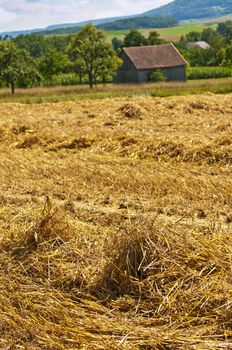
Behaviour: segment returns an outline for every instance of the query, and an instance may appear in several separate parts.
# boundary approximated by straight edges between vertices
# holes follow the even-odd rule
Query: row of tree
[[[232,21],[228,21],[223,23],[219,23],[217,29],[215,30],[211,28],[206,28],[201,32],[193,31],[184,36],[181,37],[180,41],[175,42],[175,46],[180,50],[182,54],[191,66],[232,66]],[[127,47],[132,46],[148,45],[161,44],[165,42],[164,40],[160,38],[158,33],[154,31],[150,32],[148,39],[142,33],[133,28],[125,38],[123,42],[115,38],[112,41],[114,49],[120,51],[123,46]],[[199,47],[192,47],[188,44],[197,41],[206,41],[210,46],[210,48],[206,50]]]
[[[189,33],[185,36],[182,36],[181,40],[177,44],[177,46],[185,57],[191,66],[232,66],[232,21],[228,21],[223,23],[219,23],[217,29],[207,28],[200,32],[193,31]],[[189,47],[189,43],[197,41],[203,41],[207,42],[210,46],[210,48],[206,50],[198,47]]]
[[[151,31],[147,39],[138,30],[132,29],[125,37],[124,42],[115,38],[109,43],[104,32],[96,28],[92,25],[88,24],[75,35],[69,36],[58,36],[46,37],[34,34],[28,35],[21,35],[14,39],[8,38],[3,38],[0,42],[0,81],[2,85],[10,86],[13,95],[16,86],[23,87],[32,86],[39,83],[43,80],[52,82],[54,76],[64,73],[75,73],[79,78],[79,83],[88,82],[91,89],[96,82],[102,82],[111,81],[116,71],[121,64],[120,53],[122,47],[159,44],[164,42],[156,31]]]
[[[97,82],[103,82],[110,81],[121,63],[120,54],[123,47],[160,44],[165,42],[156,31],[151,31],[146,38],[137,29],[132,29],[125,37],[123,41],[113,38],[112,44],[108,42],[104,32],[90,24],[80,30],[76,35],[64,36],[53,36],[47,37],[34,34],[28,35],[21,35],[14,39],[8,38],[3,38],[0,42],[0,83],[6,86],[10,86],[13,94],[16,86],[25,87],[40,84],[41,80],[52,81],[53,77],[61,73],[75,73],[79,78],[79,83],[88,82],[91,88]],[[216,30],[209,28],[204,29],[201,33],[197,32],[192,32],[182,37],[180,41],[175,43],[191,66],[232,66],[232,22],[229,21],[224,23],[220,23]],[[194,47],[189,48],[189,42],[199,41],[203,40],[210,44],[211,48],[207,50]]]
[[[137,28],[137,29],[148,28],[163,28],[174,27],[178,25],[178,21],[173,17],[151,17],[141,16],[139,17],[135,17],[123,19],[116,20],[112,22],[108,23],[100,24],[97,27],[100,29],[108,31],[117,30],[125,30]]]
[[[145,37],[139,30],[135,29],[131,29],[127,35],[125,36],[124,40],[121,40],[116,37],[112,38],[112,43],[114,50],[118,52],[120,54],[121,51],[123,47],[141,46],[148,45],[159,45],[165,43],[165,40],[161,39],[159,34],[155,31],[150,31],[148,37]]]
[[[108,78],[110,80],[121,63],[120,59],[110,43],[107,42],[104,32],[96,29],[93,25],[89,24],[80,31],[77,35],[73,36],[58,44],[57,42],[46,42],[45,38],[33,35],[34,42],[30,36],[21,36],[13,40],[0,40],[0,79],[1,83],[11,87],[12,94],[14,94],[16,86],[25,87],[37,84],[43,79],[52,80],[53,76],[60,73],[65,73],[74,72],[79,75],[81,83],[83,77],[87,77],[91,89],[98,80],[105,82]]]
[[[184,36],[181,37],[180,41],[175,42],[175,46],[180,50],[182,54],[191,66],[232,66],[232,21],[228,21],[223,23],[219,23],[217,29],[206,28],[201,32],[193,31]],[[122,42],[115,37],[112,41],[114,49],[119,50],[124,46],[133,46],[148,45],[161,44],[165,42],[164,40],[160,38],[158,33],[154,31],[150,32],[148,39],[142,35],[138,30],[135,29],[130,31]],[[188,44],[197,41],[206,41],[210,46],[210,48],[206,50],[199,47],[192,47]]]

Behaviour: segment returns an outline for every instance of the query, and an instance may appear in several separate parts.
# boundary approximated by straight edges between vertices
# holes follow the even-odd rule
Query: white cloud
[[[53,24],[74,22],[78,22],[84,20],[133,14],[139,13],[162,5],[171,1],[169,0],[110,0],[112,1],[106,0],[17,0],[17,4],[15,0],[0,0],[0,14],[1,20],[0,27],[0,31],[11,31],[13,30],[43,27]]]

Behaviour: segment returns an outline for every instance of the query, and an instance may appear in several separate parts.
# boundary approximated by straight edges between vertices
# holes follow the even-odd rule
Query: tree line
[[[24,35],[20,35],[14,39],[7,37],[0,39],[0,82],[1,86],[10,86],[13,95],[16,87],[28,87],[39,85],[45,81],[52,82],[53,78],[60,74],[75,74],[78,78],[78,83],[88,83],[91,88],[98,82],[104,83],[112,80],[114,75],[121,63],[120,54],[123,47],[147,45],[158,45],[165,42],[156,31],[151,31],[146,38],[138,29],[131,29],[122,41],[114,37],[111,44],[107,41],[106,34],[91,24],[88,24],[75,35],[57,36],[44,36],[36,34]],[[232,20],[219,24],[216,30],[209,28],[204,29],[201,33],[197,32],[191,32],[185,36],[181,37],[180,41],[175,43],[178,48],[191,66],[219,66],[232,67]],[[194,47],[189,48],[187,43],[203,40],[210,44],[211,48],[207,50]]]
[[[175,45],[186,59],[190,66],[195,67],[209,66],[214,67],[218,66],[227,67],[232,67],[232,21],[226,21],[218,24],[217,29],[206,28],[201,32],[194,31],[190,32],[185,36],[182,36],[179,41],[175,42]],[[142,35],[142,33],[135,29],[132,29],[122,42],[116,38],[113,38],[112,43],[115,50],[119,50],[124,46],[128,47],[129,46],[152,45],[165,43],[165,40],[161,39],[156,31],[151,31],[148,38]],[[188,44],[198,41],[206,41],[210,46],[210,48],[206,50],[199,47],[192,47]]]
[[[150,32],[149,37],[145,39],[139,31],[135,30],[131,30],[125,38],[123,42],[114,39],[111,44],[108,42],[105,32],[96,28],[92,24],[88,24],[75,35],[59,36],[44,36],[36,34],[24,35],[20,35],[14,39],[7,37],[0,39],[0,84],[3,86],[9,86],[13,95],[16,87],[29,87],[41,84],[42,81],[52,82],[54,76],[61,74],[75,74],[78,78],[79,83],[88,83],[91,89],[98,82],[105,83],[112,80],[115,73],[122,62],[120,58],[120,52],[123,46],[145,45],[160,44],[164,42],[155,31]]]
[[[23,35],[17,37],[16,39],[4,38],[0,41],[0,81],[2,85],[10,86],[12,94],[14,94],[16,86],[21,87],[26,87],[38,84],[44,79],[52,81],[53,76],[62,73],[76,73],[79,77],[80,82],[86,78],[91,88],[98,81],[104,82],[111,78],[121,63],[120,59],[110,43],[107,42],[104,32],[95,28],[92,24],[88,24],[78,32],[76,36],[58,37],[52,37],[48,38],[34,34],[25,36]]]
[[[108,31],[117,30],[124,30],[138,28],[136,29],[149,28],[162,28],[173,27],[178,25],[178,21],[173,17],[151,17],[141,16],[139,17],[134,17],[126,19],[115,20],[115,21],[109,23],[99,24],[97,27],[100,29]]]
[[[192,67],[210,66],[213,67],[219,66],[226,67],[232,67],[232,21],[226,21],[218,24],[217,29],[206,28],[201,32],[192,31],[185,36],[182,36],[180,41],[176,45],[180,50],[187,60]],[[206,50],[198,47],[189,47],[189,43],[198,41],[203,41],[207,42],[210,46],[210,48]]]

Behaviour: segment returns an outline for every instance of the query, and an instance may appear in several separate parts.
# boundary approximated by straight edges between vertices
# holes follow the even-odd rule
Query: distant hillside
[[[110,18],[106,18],[91,20],[75,23],[66,23],[54,25],[51,25],[45,28],[41,28],[25,30],[13,31],[9,31],[0,33],[2,37],[7,35],[12,37],[14,38],[21,34],[25,35],[33,33],[37,33],[42,35],[51,34],[72,34],[78,32],[79,29],[89,23],[91,23],[96,26],[101,24],[104,23],[108,23],[121,19],[133,18],[134,16],[132,15],[130,16],[114,17]]]
[[[78,33],[81,29],[83,27],[79,26],[76,26],[72,27],[63,27],[51,30],[48,30],[48,29],[37,32],[36,34],[44,36],[51,35],[70,35]]]
[[[144,13],[143,15],[148,16],[154,17],[159,16],[169,16],[174,17],[178,20],[200,19],[209,18],[219,17],[227,15],[232,14],[232,0],[195,0],[191,1],[187,0],[176,0],[172,2],[157,9],[152,10]]]
[[[171,17],[148,17],[142,16],[144,17],[137,17],[126,19],[117,20],[109,23],[101,24],[97,26],[99,28],[107,31],[116,30],[125,30],[135,28],[139,29],[148,28],[165,28],[172,27],[178,25],[178,21],[175,18]]]
[[[174,18],[170,17],[147,17],[136,17],[125,19],[118,20],[111,22],[97,25],[95,24],[97,28],[107,31],[122,30],[128,30],[134,28],[140,29],[151,28],[166,28],[173,27],[178,25],[178,21]],[[58,27],[52,30],[50,29],[46,29],[38,32],[38,34],[43,35],[63,35],[74,34],[78,32],[82,28],[79,23],[79,26],[69,27],[71,26],[65,27]]]
[[[39,28],[37,29],[21,30],[17,31],[1,32],[0,35],[2,37],[8,36],[14,38],[22,34],[25,35],[31,34],[34,33],[39,33],[44,29],[39,29]]]

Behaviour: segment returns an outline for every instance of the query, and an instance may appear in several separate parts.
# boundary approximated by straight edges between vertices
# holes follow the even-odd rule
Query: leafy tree
[[[216,58],[217,66],[222,66],[224,65],[225,57],[225,51],[226,51],[225,47],[221,47],[216,53]]]
[[[197,47],[192,47],[185,51],[180,50],[186,59],[192,67],[209,66],[217,66],[222,64],[223,58],[223,52],[220,51],[213,48],[208,49],[204,49]]]
[[[80,57],[79,57],[73,62],[72,67],[73,71],[78,75],[80,84],[84,83],[83,82],[83,79],[86,71],[85,68],[85,64],[84,60]]]
[[[159,33],[155,31],[151,31],[149,34],[147,41],[148,45],[158,45],[164,43],[164,40],[160,39],[160,35]]]
[[[40,76],[36,68],[35,63],[29,54],[25,50],[21,50],[17,48],[15,44],[11,41],[0,42],[0,79],[5,83],[11,87],[12,94],[14,94],[16,85],[23,84],[27,86],[34,83],[40,79]]]
[[[175,44],[176,48],[180,50],[183,55],[185,55],[185,51],[188,49],[188,45],[189,43],[186,37],[187,36],[182,35],[179,41],[177,42],[175,42]]]
[[[114,50],[117,52],[121,49],[123,45],[123,41],[119,39],[116,37],[115,36],[112,40],[112,45]]]
[[[231,45],[227,47],[225,51],[225,65],[231,67],[232,67],[232,45]]]
[[[45,38],[46,46],[51,49],[64,53],[72,37],[72,35],[51,35],[46,37]]]
[[[114,51],[112,51],[108,54],[111,56],[106,56],[103,61],[103,63],[99,71],[99,78],[102,83],[105,84],[107,80],[112,80],[115,72],[118,68],[122,62],[122,60],[116,56],[115,55]]]
[[[71,36],[66,35],[62,36],[45,36],[33,33],[34,34],[24,35],[20,35],[15,38],[14,41],[17,47],[21,49],[24,49],[29,52],[32,57],[37,58],[42,57],[40,56],[46,55],[49,50],[54,50],[63,53],[69,43]]]
[[[136,29],[133,29],[125,36],[123,46],[126,47],[139,46],[146,45],[147,43],[147,41],[145,37]]]
[[[202,40],[201,39],[201,33],[196,31],[191,31],[193,32],[189,32],[186,36],[186,39],[190,42],[194,42]]]
[[[151,31],[149,34],[148,38],[145,38],[137,29],[133,29],[125,36],[124,40],[123,47],[139,46],[148,45],[158,45],[166,42],[164,41],[166,40],[161,39],[159,33],[155,31]]]
[[[203,30],[201,34],[201,40],[205,41],[212,47],[216,49],[218,49],[224,45],[224,41],[221,35],[219,35],[216,31],[211,28],[207,28]]]
[[[217,31],[221,36],[225,38],[226,42],[228,43],[232,42],[232,21],[228,21],[220,23],[218,25]]]
[[[67,56],[64,54],[60,52],[55,51],[54,49],[50,49],[46,54],[40,58],[38,64],[39,70],[43,76],[47,79],[51,81],[54,75],[61,73],[63,73],[67,71],[70,65],[70,63]]]
[[[18,48],[26,50],[32,57],[37,58],[45,54],[48,49],[48,46],[44,37],[40,35],[32,34],[28,35],[21,35],[17,36],[14,40],[15,43]]]
[[[106,38],[105,34],[101,30],[97,30],[92,24],[88,24],[76,35],[72,41],[68,50],[71,56],[79,60],[83,63],[82,70],[82,74],[87,74],[90,88],[92,88],[94,83],[96,83],[97,79],[102,75],[102,71],[106,72],[108,69],[112,74],[112,66],[114,71],[115,71],[120,64],[120,61],[117,56],[111,45],[106,42]]]

